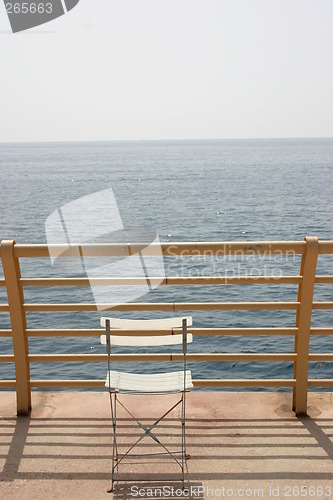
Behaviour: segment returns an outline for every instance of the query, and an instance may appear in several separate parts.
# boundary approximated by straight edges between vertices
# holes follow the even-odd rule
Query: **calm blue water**
[[[66,203],[97,191],[112,188],[125,226],[146,225],[157,229],[161,241],[301,240],[307,235],[315,235],[322,239],[333,239],[333,139],[291,140],[270,140],[97,142],[84,143],[0,144],[1,203],[0,238],[14,239],[19,243],[45,243],[45,221],[49,214]],[[219,301],[256,300],[297,301],[297,285],[240,286],[162,287],[137,300],[161,301]],[[185,260],[165,259],[166,275],[191,275],[235,273],[270,274],[299,274],[299,256],[278,257],[273,259],[218,259],[195,257]],[[295,311],[221,311],[199,312],[193,311],[194,327],[294,327]],[[217,337],[196,339],[189,351],[222,352],[293,352],[293,339],[288,337]],[[229,378],[258,377],[283,378],[292,376],[292,363],[194,363],[191,367],[195,378]],[[55,327],[94,328],[99,324],[99,313],[29,313],[27,319],[29,328]],[[97,338],[53,338],[47,339],[30,339],[30,353],[104,352]],[[34,364],[31,371],[33,378],[104,378],[105,365],[87,364]],[[26,302],[92,301],[91,291],[85,289],[33,289],[25,288]],[[48,259],[37,261],[22,259],[22,276],[57,276]],[[310,378],[333,377],[332,365],[328,363],[310,363]],[[333,352],[333,338],[318,337],[311,340],[311,352]],[[314,311],[312,326],[333,326],[333,311]],[[333,257],[319,256],[318,274],[333,274]],[[332,300],[333,286],[316,285],[315,300]],[[0,364],[0,378],[14,378],[13,365]],[[10,339],[0,339],[1,353],[12,353]],[[9,328],[9,314],[0,314],[0,328]],[[151,314],[135,312],[123,316],[149,318]],[[0,302],[6,302],[5,290],[0,290]],[[139,366],[140,371],[150,370],[151,365]]]

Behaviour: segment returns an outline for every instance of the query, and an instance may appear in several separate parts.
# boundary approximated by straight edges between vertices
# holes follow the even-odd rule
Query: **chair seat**
[[[105,386],[109,388],[109,373],[111,374],[111,379],[110,388],[124,391],[142,393],[154,393],[158,394],[163,393],[181,392],[184,388],[184,372],[182,371],[153,374],[141,374],[121,372],[111,370],[107,375]],[[192,378],[190,369],[186,371],[185,389],[193,388]]]
[[[175,335],[147,336],[120,336],[112,335],[110,338],[110,342],[111,346],[127,346],[132,347],[139,346],[137,347],[146,346],[162,346],[182,344],[183,340],[183,334],[177,334]],[[106,335],[100,335],[100,342],[102,345],[106,345]],[[191,343],[193,340],[192,334],[187,334],[187,343]]]

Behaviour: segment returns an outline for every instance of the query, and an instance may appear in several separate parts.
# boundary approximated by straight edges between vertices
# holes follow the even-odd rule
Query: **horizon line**
[[[173,138],[165,139],[77,139],[55,140],[14,140],[0,141],[0,144],[21,144],[50,143],[90,143],[97,142],[95,143],[106,142],[173,142],[218,141],[230,141],[253,140],[303,140],[326,139],[333,139],[333,136],[307,136],[283,137],[241,137],[219,138],[200,138],[192,139],[194,138],[180,139]]]

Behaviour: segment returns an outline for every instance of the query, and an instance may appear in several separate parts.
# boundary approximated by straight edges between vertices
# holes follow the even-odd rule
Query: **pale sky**
[[[271,137],[333,137],[333,0],[80,0],[79,4],[70,12],[54,21],[23,33],[11,34],[3,2],[0,6],[0,141],[120,140],[163,139],[207,139]]]

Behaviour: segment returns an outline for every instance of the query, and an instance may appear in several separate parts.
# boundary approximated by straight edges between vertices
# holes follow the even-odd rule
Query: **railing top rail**
[[[332,254],[333,252],[333,240],[324,240],[318,242],[318,253],[321,254]]]
[[[15,244],[14,249],[14,253],[15,257],[40,258],[53,256],[74,257],[79,256],[81,251],[86,256],[127,256],[145,248],[145,255],[160,255],[161,250],[164,256],[184,256],[209,254],[214,255],[229,255],[282,254],[292,253],[299,254],[304,254],[306,246],[306,241],[243,241],[239,242],[179,242],[157,243],[145,242],[127,244],[121,243],[95,243],[73,244],[69,246],[65,244]],[[323,240],[318,243],[319,254],[333,254],[333,240]],[[0,256],[1,254],[1,244],[0,246]]]
[[[262,241],[248,242],[194,242],[142,243],[144,242],[127,244],[121,243],[95,243],[73,244],[69,246],[65,244],[54,244],[50,245],[42,244],[15,244],[14,251],[15,257],[49,257],[49,255],[74,257],[79,255],[79,250],[86,256],[127,256],[128,254],[135,253],[145,247],[145,254],[158,255],[162,252],[165,256],[190,255],[198,255],[207,253],[221,255],[234,255],[240,254],[244,255],[280,253],[294,252],[298,254],[303,254],[306,246],[305,241]],[[333,241],[331,242],[324,242],[327,249],[333,251]]]

